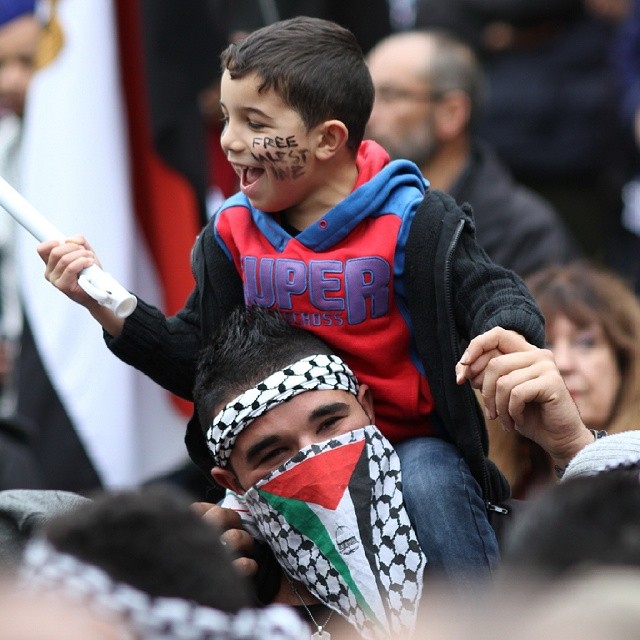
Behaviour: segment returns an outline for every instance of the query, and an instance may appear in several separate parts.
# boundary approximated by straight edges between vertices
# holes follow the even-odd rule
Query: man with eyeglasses
[[[494,261],[525,276],[547,264],[566,261],[578,256],[578,249],[551,205],[536,194],[516,183],[491,148],[474,136],[474,126],[483,101],[484,79],[480,65],[471,49],[449,35],[434,31],[411,31],[392,35],[379,42],[368,55],[368,63],[375,87],[375,102],[366,134],[385,147],[392,157],[412,160],[419,166],[432,187],[450,193],[458,203],[469,202],[474,210],[478,242]]]

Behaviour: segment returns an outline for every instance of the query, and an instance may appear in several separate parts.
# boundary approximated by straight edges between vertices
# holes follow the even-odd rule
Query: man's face
[[[382,145],[393,159],[409,159],[422,168],[432,156],[436,147],[434,116],[435,105],[430,85],[425,79],[425,62],[429,46],[422,40],[414,37],[404,36],[400,39],[381,43],[369,53],[368,64],[375,89],[375,102],[365,135]]]
[[[366,385],[361,385],[358,397],[346,391],[338,390],[313,390],[304,392],[275,407],[253,421],[236,439],[227,469],[221,470],[227,482],[222,482],[237,493],[242,493],[302,449],[312,444],[322,442],[345,433],[372,424],[373,412]],[[220,481],[214,468],[214,478]]]
[[[39,26],[37,20],[31,16],[22,16],[0,27],[0,110],[6,109],[20,116],[23,115],[26,93],[34,68],[34,61],[39,32]]]

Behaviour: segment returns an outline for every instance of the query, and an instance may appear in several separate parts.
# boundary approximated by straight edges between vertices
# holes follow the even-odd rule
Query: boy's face
[[[313,390],[304,392],[275,407],[256,419],[236,438],[227,469],[214,468],[213,476],[218,482],[238,493],[242,493],[306,446],[324,441],[373,423],[373,412],[367,385],[361,385],[358,396],[342,390]]]
[[[321,135],[318,127],[307,130],[298,112],[285,104],[273,90],[258,92],[260,81],[255,73],[233,80],[225,70],[221,82],[221,106],[224,116],[224,127],[221,137],[221,144],[229,161],[240,178],[240,188],[254,207],[266,212],[276,212],[294,209],[303,210],[316,194],[315,153]]]

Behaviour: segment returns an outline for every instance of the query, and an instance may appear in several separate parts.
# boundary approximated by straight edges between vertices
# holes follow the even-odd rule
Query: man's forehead
[[[310,390],[299,394],[267,411],[262,415],[252,421],[239,435],[236,445],[241,438],[256,438],[263,437],[267,432],[271,435],[283,435],[293,433],[306,425],[311,421],[320,419],[352,405],[356,400],[352,394],[343,390]]]

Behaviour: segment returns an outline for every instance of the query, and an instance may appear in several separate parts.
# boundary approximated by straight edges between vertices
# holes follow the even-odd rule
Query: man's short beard
[[[396,145],[390,146],[387,150],[392,160],[401,159],[412,161],[421,169],[427,166],[433,158],[437,150],[437,145],[434,139],[431,138],[418,144],[414,141],[407,142],[407,144],[400,146]]]

